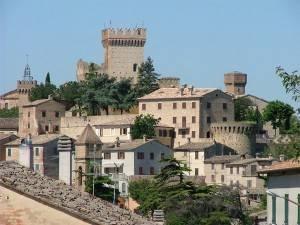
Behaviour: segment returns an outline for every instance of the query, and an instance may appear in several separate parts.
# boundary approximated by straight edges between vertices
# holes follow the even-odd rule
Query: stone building
[[[17,89],[8,92],[0,96],[0,109],[1,109],[5,108],[10,109],[14,107],[18,107],[20,111],[22,107],[22,106],[30,102],[29,99],[29,95],[31,91],[31,89],[37,85],[37,81],[33,79],[29,65],[27,64],[24,71],[23,79],[17,81]]]
[[[247,82],[247,74],[235,71],[233,71],[235,72],[225,73],[224,77],[225,91],[232,94],[236,96],[245,94],[245,89]]]
[[[29,134],[36,136],[41,134],[50,133],[60,133],[60,119],[65,113],[65,106],[49,97],[48,99],[37,100],[23,106],[22,111],[20,115],[19,122],[19,137],[25,137]]]
[[[6,159],[6,151],[5,144],[6,144],[18,138],[15,134],[1,134],[0,132],[0,161],[5,161]]]
[[[17,135],[18,134],[19,124],[19,119],[17,118],[0,118],[0,134],[13,134]]]
[[[18,161],[21,165],[25,165],[29,168],[33,169],[36,172],[42,175],[48,176],[53,178],[58,179],[58,160],[57,143],[59,135],[55,134],[44,134],[46,135],[41,135],[30,138],[20,138],[6,144],[5,143],[6,149],[6,161],[13,160]]]
[[[200,138],[212,138],[210,127],[211,123],[229,121],[234,121],[234,108],[232,96],[220,90],[211,88],[200,88],[188,87],[185,85],[180,88],[161,88],[145,96],[138,99],[139,105],[139,114],[152,114],[156,118],[161,118],[161,123],[175,128],[175,141],[174,146],[176,147],[186,143],[189,137],[193,143]]]
[[[124,29],[118,29],[108,28],[103,30],[102,31],[102,44],[104,48],[104,63],[100,65],[95,64],[94,66],[96,71],[99,73],[106,73],[109,75],[118,79],[125,78],[132,78],[134,83],[136,81],[138,68],[144,60],[144,46],[146,42],[146,28]],[[85,79],[85,75],[89,70],[89,63],[85,62],[80,59],[77,64],[77,80],[80,81]]]

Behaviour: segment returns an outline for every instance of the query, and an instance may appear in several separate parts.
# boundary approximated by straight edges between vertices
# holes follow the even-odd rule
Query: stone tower
[[[85,190],[85,183],[87,176],[91,175],[89,168],[90,165],[93,165],[93,160],[96,159],[97,161],[96,160],[97,165],[101,165],[100,164],[99,160],[101,160],[101,149],[102,143],[99,137],[98,137],[93,129],[90,124],[88,124],[80,135],[75,143],[75,169],[76,173],[75,178],[75,186],[79,189],[83,191]]]
[[[232,72],[224,74],[224,82],[226,91],[232,94],[237,95],[244,95],[245,93],[245,89],[247,82],[247,74],[235,71],[233,72]]]
[[[138,68],[144,60],[144,46],[146,42],[146,28],[122,29],[107,28],[107,29],[102,30],[102,44],[104,48],[104,63],[100,64],[94,64],[94,69],[99,73],[105,73],[113,77],[115,77],[119,80],[123,78],[133,78],[134,84],[137,80],[137,76]],[[77,63],[77,80],[80,81],[85,79],[85,75],[89,69],[89,63],[84,61],[80,59]]]
[[[144,61],[144,46],[146,42],[146,29],[142,28],[130,29],[115,29],[110,28],[102,30],[102,44],[105,49],[104,58],[104,69],[109,75],[119,78],[117,79],[126,78],[132,78],[136,80],[138,68],[140,64]]]
[[[18,104],[19,109],[22,109],[22,106],[30,102],[29,100],[29,96],[32,88],[36,86],[37,85],[37,81],[33,79],[29,65],[27,64],[25,67],[23,78],[22,80],[18,80],[17,83],[17,90],[19,98],[18,101],[19,101]]]

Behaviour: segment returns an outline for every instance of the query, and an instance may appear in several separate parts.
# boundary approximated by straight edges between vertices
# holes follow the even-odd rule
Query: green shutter
[[[272,196],[272,224],[276,224],[276,196]]]
[[[288,202],[289,198],[289,195],[287,194],[285,194],[284,202],[286,203],[284,204],[285,210],[285,218],[284,223],[287,225],[288,223],[289,210],[288,206],[289,200]]]

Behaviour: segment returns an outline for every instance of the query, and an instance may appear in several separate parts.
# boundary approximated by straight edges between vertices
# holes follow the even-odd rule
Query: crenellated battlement
[[[236,134],[255,135],[257,131],[257,127],[255,123],[249,122],[225,122],[221,123],[212,123],[211,125],[211,129],[214,134],[231,133]]]
[[[104,47],[108,46],[129,46],[142,47],[145,45],[146,39],[146,29],[144,28],[125,29],[119,28],[108,28],[103,30],[102,31],[102,43]]]

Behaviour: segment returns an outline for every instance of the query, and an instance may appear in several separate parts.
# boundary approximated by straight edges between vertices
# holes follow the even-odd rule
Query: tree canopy
[[[154,137],[155,135],[155,126],[159,124],[160,118],[156,118],[152,115],[148,114],[144,115],[142,114],[137,116],[131,128],[131,134],[133,138],[134,139],[138,139],[143,138],[144,134],[145,135],[148,137]]]
[[[14,107],[10,109],[2,108],[4,109],[0,109],[0,118],[15,118],[19,117],[19,111],[18,107]]]
[[[271,101],[266,107],[263,111],[263,117],[266,122],[270,121],[272,125],[275,130],[275,136],[276,134],[276,130],[279,128],[286,130],[290,129],[290,121],[291,117],[294,113],[293,109],[290,105],[277,100],[275,101]]]
[[[56,90],[56,86],[52,84],[51,85],[50,75],[48,72],[45,79],[45,84],[42,83],[31,89],[30,95],[29,97],[30,101],[33,101],[41,99],[47,99],[49,95],[54,95],[54,94]]]

